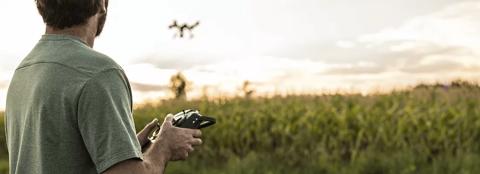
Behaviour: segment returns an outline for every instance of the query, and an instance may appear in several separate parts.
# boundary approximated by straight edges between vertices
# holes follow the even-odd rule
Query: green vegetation
[[[0,174],[7,174],[8,172],[8,157],[7,152],[5,130],[4,117],[4,113],[2,112],[0,112]]]
[[[389,94],[368,96],[354,95],[297,96],[265,98],[238,98],[228,99],[188,101],[175,100],[163,101],[158,104],[147,104],[134,110],[135,124],[138,130],[155,117],[161,118],[168,113],[174,113],[185,108],[195,108],[206,114],[216,117],[219,122],[214,126],[204,130],[204,145],[197,148],[188,161],[170,163],[166,173],[229,174],[249,174],[258,173],[262,174],[305,173],[383,174],[394,173],[432,173],[439,174],[448,173],[471,174],[480,173],[480,118],[480,87],[470,84],[463,84],[459,86],[422,86],[409,91],[393,92]],[[0,118],[0,141],[4,141],[3,118]],[[6,157],[4,142],[0,143],[0,154],[2,158]],[[0,173],[5,170],[6,162],[0,162]]]

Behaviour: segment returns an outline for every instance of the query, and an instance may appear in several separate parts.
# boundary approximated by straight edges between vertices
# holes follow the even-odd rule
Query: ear
[[[108,4],[108,0],[100,0],[100,4],[99,13],[101,14],[105,14],[107,11]]]

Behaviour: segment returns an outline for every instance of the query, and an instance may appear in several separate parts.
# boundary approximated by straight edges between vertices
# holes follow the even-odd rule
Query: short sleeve
[[[7,146],[7,154],[9,150],[8,146],[9,142],[8,130],[7,127],[8,129],[7,123],[8,125],[7,118],[7,112],[4,112],[4,123],[5,139]]]
[[[78,122],[78,127],[88,152],[92,160],[96,166],[97,172],[101,173],[115,164],[125,160],[134,158],[143,159],[141,148],[136,136],[132,115],[131,98],[131,92],[128,82],[122,70],[112,69],[97,74],[92,78],[86,82],[78,99],[78,112],[77,116]]]

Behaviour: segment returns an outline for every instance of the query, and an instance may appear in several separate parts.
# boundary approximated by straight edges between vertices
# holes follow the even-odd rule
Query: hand
[[[155,118],[152,122],[148,123],[137,135],[137,138],[141,146],[142,147],[146,147],[144,146],[150,143],[150,140],[148,138],[149,134],[157,127],[158,123],[158,119]],[[141,150],[144,151],[144,149]]]
[[[154,141],[152,146],[152,150],[158,150],[166,154],[167,159],[171,161],[181,160],[185,160],[190,152],[194,151],[194,146],[202,145],[202,140],[200,139],[201,135],[201,131],[197,129],[193,129],[179,128],[172,125],[173,115],[169,114],[166,118],[160,129],[160,132],[158,136]]]

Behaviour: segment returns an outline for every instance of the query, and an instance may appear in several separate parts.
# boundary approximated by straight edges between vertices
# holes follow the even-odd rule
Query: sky
[[[444,82],[459,78],[475,81],[480,79],[480,16],[480,1],[458,0],[254,0],[145,0],[128,1],[116,0],[110,2],[108,18],[103,34],[95,41],[94,49],[109,55],[123,67],[131,83],[135,102],[172,97],[167,88],[170,77],[180,71],[193,83],[188,98],[195,98],[205,93],[212,96],[232,96],[237,95],[244,81],[249,80],[258,95],[294,93],[356,92],[366,93],[399,89],[422,82]],[[0,110],[4,109],[8,85],[16,67],[44,33],[45,27],[33,0],[3,0],[0,9],[0,97]],[[199,27],[194,29],[194,39],[174,38],[175,31],[167,29],[173,20],[189,23],[200,21]]]

